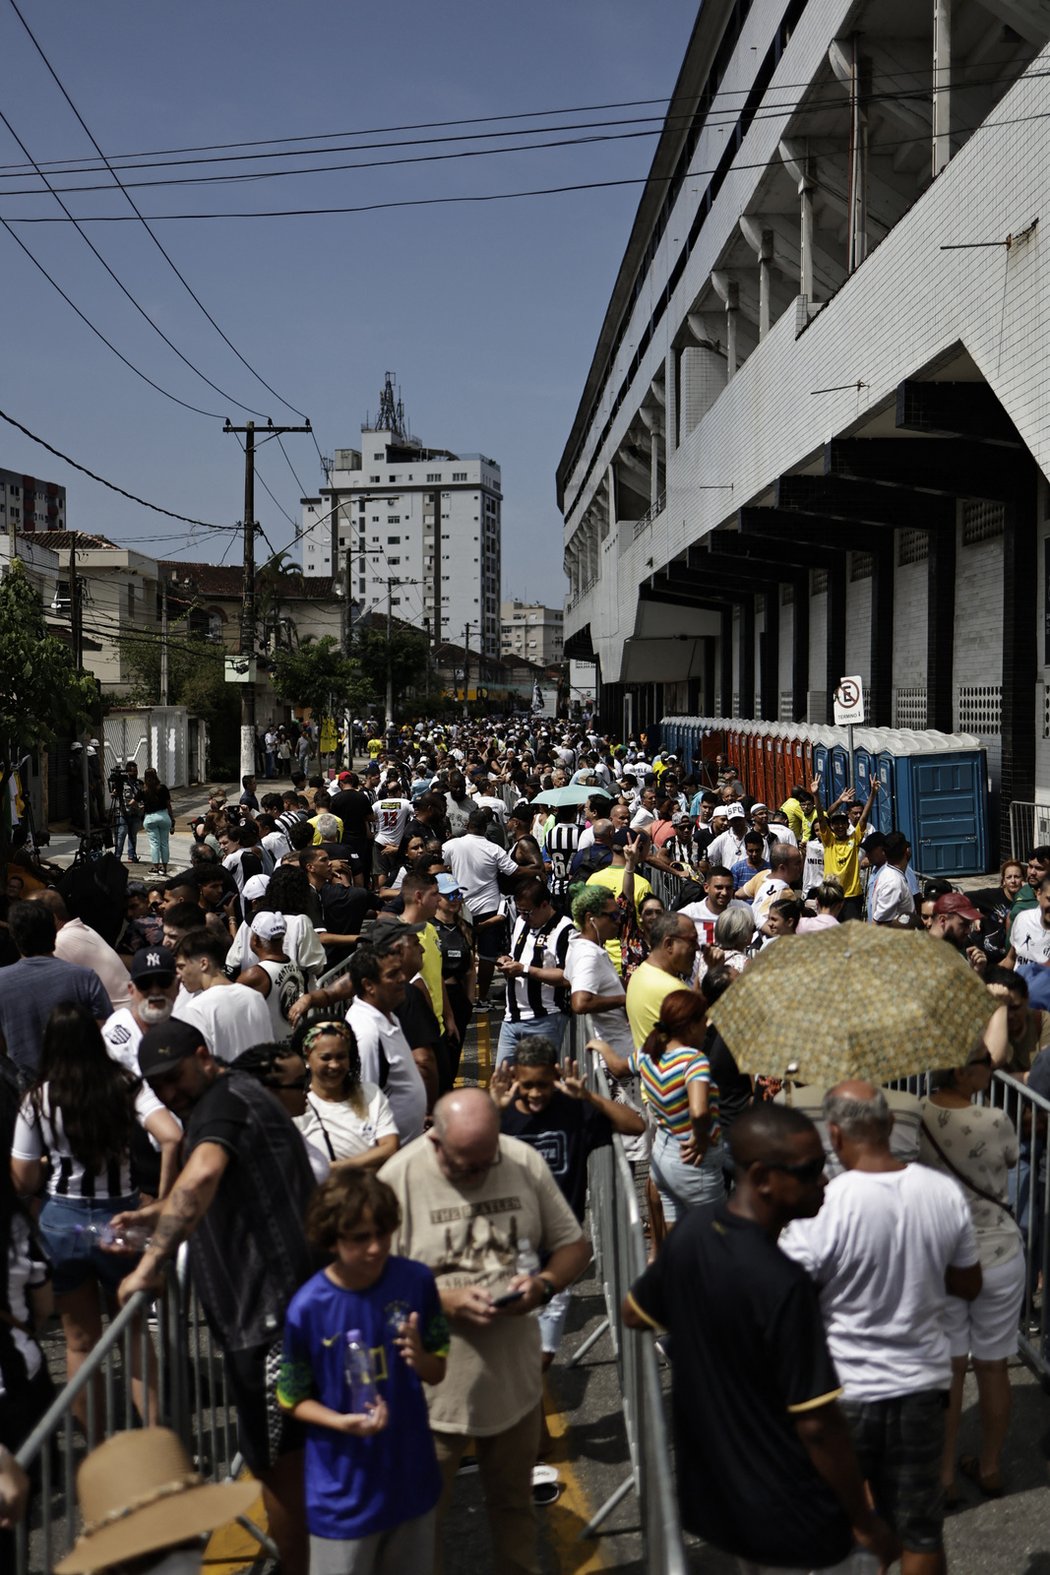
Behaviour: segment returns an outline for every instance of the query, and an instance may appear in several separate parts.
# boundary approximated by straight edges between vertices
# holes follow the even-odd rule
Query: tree
[[[74,731],[98,709],[98,693],[92,677],[77,673],[69,647],[46,629],[41,598],[32,586],[21,563],[16,560],[0,583],[0,747],[11,760],[27,748],[51,742],[61,731]]]
[[[290,549],[284,549],[269,558],[258,571],[256,583],[256,618],[263,648],[277,650],[283,643],[289,646],[298,645],[298,636],[294,620],[281,618],[281,605],[286,596],[303,590],[303,572],[301,567],[291,559]],[[282,641],[282,626],[287,637]]]
[[[98,692],[93,678],[77,672],[70,649],[46,628],[42,600],[29,581],[22,564],[16,559],[0,583],[0,798],[4,807],[0,817],[0,865],[5,867],[10,843],[8,781],[25,751],[50,743],[62,732],[75,733],[99,710]]]
[[[412,629],[394,626],[391,631],[389,648],[395,706],[400,695],[407,689],[412,688],[425,692],[429,687],[429,647],[425,635]],[[381,692],[385,687],[388,656],[387,630],[377,622],[361,626],[354,636],[354,655],[365,672],[372,676],[374,687]]]
[[[357,711],[365,708],[375,690],[375,684],[366,679],[358,661],[344,657],[335,638],[327,635],[319,640],[304,642],[297,650],[281,650],[274,654],[271,681],[278,698],[292,705],[310,709],[316,717],[334,716],[343,711]]]

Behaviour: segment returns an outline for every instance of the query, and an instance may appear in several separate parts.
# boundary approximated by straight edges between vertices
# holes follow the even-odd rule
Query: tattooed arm
[[[193,1150],[159,1213],[148,1246],[136,1268],[122,1282],[117,1293],[122,1306],[139,1290],[156,1291],[161,1288],[161,1270],[166,1259],[175,1255],[181,1242],[192,1235],[212,1202],[229,1160],[228,1151],[220,1144],[204,1141]],[[123,1223],[134,1223],[137,1217],[136,1213],[117,1217]],[[143,1216],[154,1212],[144,1209]]]

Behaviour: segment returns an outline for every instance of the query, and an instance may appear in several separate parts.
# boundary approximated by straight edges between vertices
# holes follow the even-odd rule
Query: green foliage
[[[346,658],[339,649],[338,641],[329,635],[315,642],[304,643],[299,649],[278,651],[273,658],[271,680],[277,697],[293,706],[309,707],[316,716],[333,715],[344,709],[355,711],[366,707],[375,690],[375,684],[366,678],[358,661]]]
[[[16,560],[0,583],[0,749],[20,749],[51,741],[61,732],[76,733],[97,706],[97,693],[93,678],[76,673],[71,652],[62,641],[47,631],[41,598],[31,585],[20,562]]]
[[[395,701],[405,691],[410,688],[422,693],[428,689],[428,644],[425,636],[415,631],[395,627],[392,631],[390,646],[393,686]],[[372,676],[376,691],[381,692],[385,689],[387,666],[387,640],[385,628],[375,625],[367,625],[356,630],[354,636],[354,655],[364,672]]]

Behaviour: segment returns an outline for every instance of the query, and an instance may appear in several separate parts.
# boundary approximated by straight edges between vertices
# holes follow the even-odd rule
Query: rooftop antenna
[[[403,402],[398,391],[396,398],[394,387],[395,374],[387,370],[380,396],[379,410],[374,422],[370,424],[372,430],[380,431],[385,430],[401,441],[407,440],[408,434]]]

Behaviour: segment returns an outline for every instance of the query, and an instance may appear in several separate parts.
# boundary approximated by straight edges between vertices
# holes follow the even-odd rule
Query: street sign
[[[841,677],[835,692],[833,706],[835,724],[841,726],[851,726],[863,724],[865,718],[862,677],[858,675]]]

